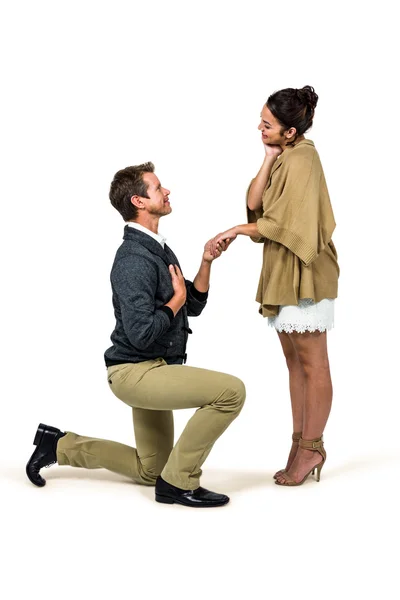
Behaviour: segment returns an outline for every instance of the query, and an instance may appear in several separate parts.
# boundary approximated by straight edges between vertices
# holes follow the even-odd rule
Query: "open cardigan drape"
[[[293,147],[288,147],[277,159],[272,168],[262,199],[262,209],[253,211],[247,207],[247,199],[250,185],[246,197],[247,217],[249,223],[256,223],[260,236],[250,238],[255,242],[264,244],[263,253],[263,262],[256,299],[260,304],[259,312],[265,317],[277,315],[281,305],[297,305],[300,298],[311,298],[316,302],[326,298],[336,298],[338,290],[338,279],[340,272],[337,260],[337,253],[331,237],[336,225],[325,179],[319,156],[312,140],[305,139],[299,142]]]

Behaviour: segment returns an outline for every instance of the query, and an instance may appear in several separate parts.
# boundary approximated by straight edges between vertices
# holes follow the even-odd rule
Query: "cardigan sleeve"
[[[257,223],[258,219],[262,217],[263,213],[262,207],[259,209],[254,211],[249,208],[247,202],[248,204],[248,197],[251,186],[254,180],[254,177],[250,183],[247,190],[246,195],[246,201],[247,223]],[[263,243],[266,239],[262,236],[257,237],[252,237],[250,238],[253,242],[258,243]]]
[[[192,281],[184,279],[185,281],[187,292],[187,297],[186,301],[188,316],[199,316],[203,310],[206,305],[208,296],[208,292],[201,292],[196,289]]]
[[[290,156],[283,167],[283,183],[277,198],[268,203],[262,217],[257,220],[257,228],[261,235],[285,246],[296,254],[306,267],[311,264],[330,241],[335,224],[324,177],[317,153]]]

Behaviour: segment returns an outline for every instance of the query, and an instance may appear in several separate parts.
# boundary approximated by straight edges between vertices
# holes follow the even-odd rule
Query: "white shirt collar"
[[[126,224],[129,226],[139,230],[146,234],[150,236],[158,242],[159,242],[163,249],[166,241],[166,238],[161,234],[157,234],[153,232],[147,228],[136,222],[127,222]]]

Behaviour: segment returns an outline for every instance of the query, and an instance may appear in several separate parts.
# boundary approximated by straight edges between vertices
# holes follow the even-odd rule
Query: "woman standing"
[[[304,137],[304,133],[311,127],[318,98],[312,87],[306,86],[301,89],[286,88],[272,94],[263,108],[259,127],[265,150],[265,158],[257,175],[250,184],[247,195],[247,208],[248,224],[236,226],[216,236],[212,245],[213,251],[221,240],[233,240],[239,235],[248,235],[255,242],[263,242],[263,263],[256,299],[260,304],[259,311],[277,331],[288,366],[293,422],[292,445],[286,467],[274,475],[277,485],[301,485],[311,473],[317,472],[317,482],[326,459],[322,436],[330,412],[332,400],[332,388],[327,347],[327,331],[333,327],[334,313],[334,300],[337,296],[339,271],[336,249],[331,238],[336,225],[320,159],[313,142]]]

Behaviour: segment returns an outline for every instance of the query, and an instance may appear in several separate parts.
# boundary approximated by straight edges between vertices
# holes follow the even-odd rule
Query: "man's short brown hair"
[[[138,209],[132,204],[131,200],[132,196],[137,195],[143,197],[148,198],[147,191],[148,186],[143,180],[143,174],[148,172],[153,174],[154,170],[154,165],[151,161],[140,165],[127,167],[117,172],[114,177],[110,187],[109,197],[112,205],[121,215],[125,221],[135,220],[138,215]]]

